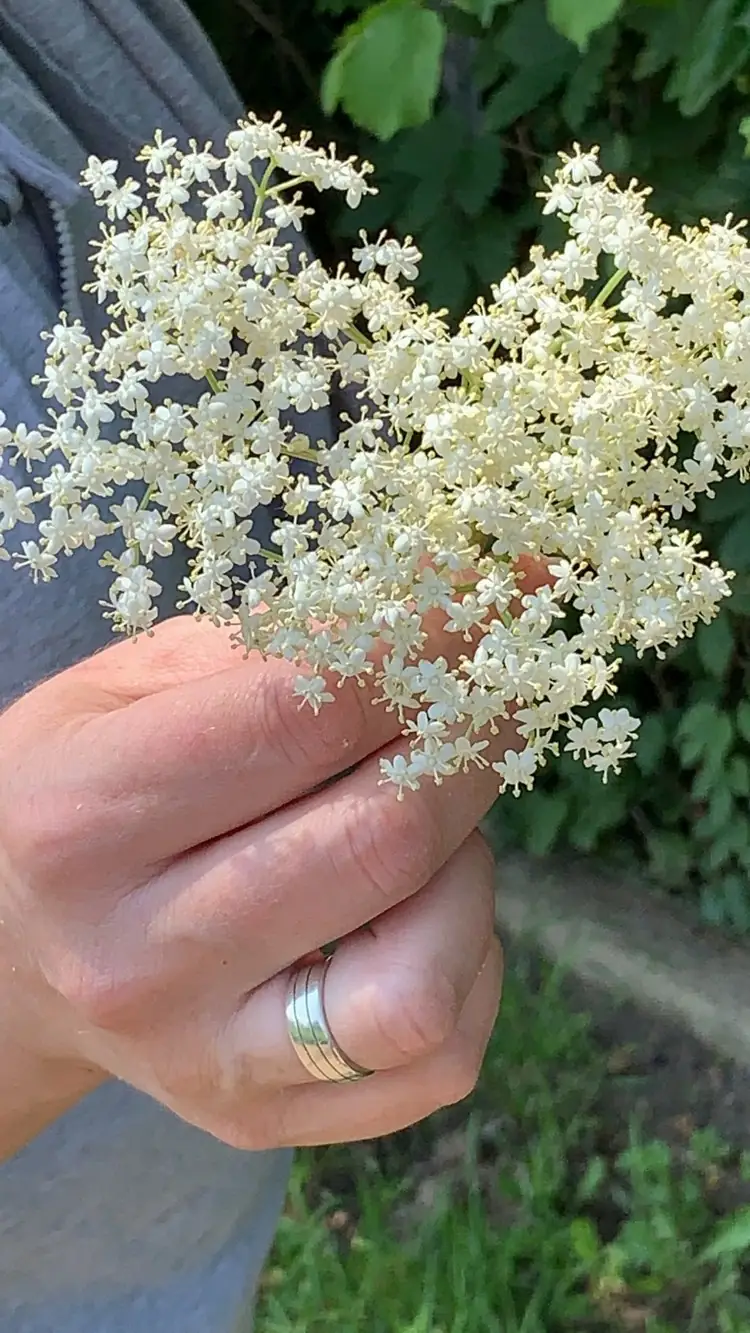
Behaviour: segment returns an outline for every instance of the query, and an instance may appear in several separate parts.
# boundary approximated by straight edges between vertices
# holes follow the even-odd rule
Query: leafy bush
[[[315,245],[330,252],[351,227],[386,228],[414,236],[424,254],[421,287],[427,300],[456,314],[540,239],[554,243],[553,222],[539,231],[536,190],[558,151],[574,141],[600,144],[605,165],[618,175],[634,175],[653,186],[654,207],[670,221],[688,224],[707,216],[750,213],[750,116],[750,0],[377,0],[287,0],[283,6],[270,0],[194,0],[194,8],[213,31],[248,102],[261,113],[281,105],[290,124],[325,130],[375,162],[380,193],[352,217],[330,216]],[[750,499],[747,489],[728,481],[697,519],[714,554],[739,573],[730,606],[692,642],[661,661],[623,661],[621,692],[644,719],[635,763],[608,786],[564,757],[552,767],[538,789],[515,802],[501,801],[497,815],[508,836],[538,854],[567,847],[646,865],[655,880],[673,891],[697,891],[705,919],[741,932],[750,931],[750,689]]]

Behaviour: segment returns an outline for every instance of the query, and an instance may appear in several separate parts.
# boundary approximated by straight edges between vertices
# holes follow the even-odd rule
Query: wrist
[[[30,1000],[23,983],[23,968],[12,965],[2,969],[3,976],[0,980],[0,1134],[0,1162],[13,1155],[51,1123],[104,1081],[105,1075],[57,1040],[55,1019],[44,1007]]]
[[[43,1057],[19,1047],[12,1041],[0,1038],[0,1066],[4,1070],[0,1100],[0,1162],[12,1156],[101,1083],[103,1079],[101,1071],[71,1062]]]

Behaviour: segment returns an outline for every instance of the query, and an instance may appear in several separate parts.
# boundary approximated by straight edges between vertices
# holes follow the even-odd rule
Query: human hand
[[[493,933],[493,866],[476,828],[496,792],[496,774],[478,769],[397,800],[395,787],[379,784],[379,759],[404,747],[394,715],[371,705],[372,690],[348,681],[317,718],[292,695],[296,668],[280,660],[240,659],[223,631],[182,616],[159,626],[152,638],[120,643],[39,686],[0,718],[0,747],[7,758],[0,773],[0,958],[13,967],[12,1044],[76,1098],[110,1075],[126,1081],[231,1145],[253,1149],[364,1138],[394,1131],[467,1094],[474,1084],[498,1007],[501,954]],[[332,1031],[349,1059],[376,1073],[362,1082],[332,1086],[315,1081],[301,1065],[286,1031],[285,1002],[291,965],[333,940],[341,941],[327,975],[326,1008]],[[497,758],[515,741],[509,726],[486,753]],[[455,647],[456,635],[437,635],[430,655]]]

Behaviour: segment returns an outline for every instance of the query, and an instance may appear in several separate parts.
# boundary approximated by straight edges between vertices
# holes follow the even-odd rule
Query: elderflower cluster
[[[158,615],[159,564],[181,545],[190,556],[181,605],[232,627],[246,648],[298,662],[299,701],[318,711],[345,678],[374,677],[381,702],[399,714],[410,747],[381,768],[400,792],[486,762],[487,735],[511,716],[523,743],[494,764],[500,788],[529,788],[549,752],[563,747],[606,778],[631,753],[638,722],[611,702],[620,644],[662,652],[713,616],[730,583],[679,522],[722,476],[750,470],[750,248],[731,220],[674,233],[647,211],[647,192],[602,176],[596,152],[565,154],[542,196],[544,212],[560,216],[568,238],[556,254],[533,248],[526,271],[512,271],[455,327],[412,295],[420,256],[412,242],[363,235],[349,266],[332,271],[298,253],[288,238],[311,210],[305,188],[341,191],[352,208],[371,190],[368,168],[288,135],[278,116],[268,124],[252,117],[231,132],[222,151],[157,137],[141,156],[146,187],[119,176],[116,162],[90,160],[84,181],[109,218],[95,247],[95,293],[110,315],[106,334],[95,344],[81,325],[62,318],[48,339],[42,394],[57,405],[46,425],[0,431],[0,447],[29,466],[29,485],[0,481],[0,535],[36,523],[35,538],[19,541],[16,562],[48,580],[62,555],[104,543],[112,575],[107,612],[118,631],[150,631]],[[343,394],[348,405],[332,440],[309,438],[291,415],[327,407]],[[428,656],[427,622],[439,617],[456,642],[448,656]],[[271,543],[259,545],[257,519],[273,506]]]

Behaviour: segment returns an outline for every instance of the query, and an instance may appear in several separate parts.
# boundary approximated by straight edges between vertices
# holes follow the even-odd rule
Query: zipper
[[[54,231],[57,250],[58,279],[62,309],[73,319],[81,318],[81,311],[77,293],[76,259],[71,228],[66,215],[66,209],[58,200],[45,195]]]
[[[76,259],[72,232],[66,210],[77,202],[82,193],[80,185],[65,172],[12,134],[4,125],[0,124],[0,202],[5,202],[8,207],[7,223],[11,223],[22,202],[23,184],[34,189],[44,202],[51,223],[56,251],[58,277],[62,306],[72,318],[81,318],[81,309],[77,294]]]

